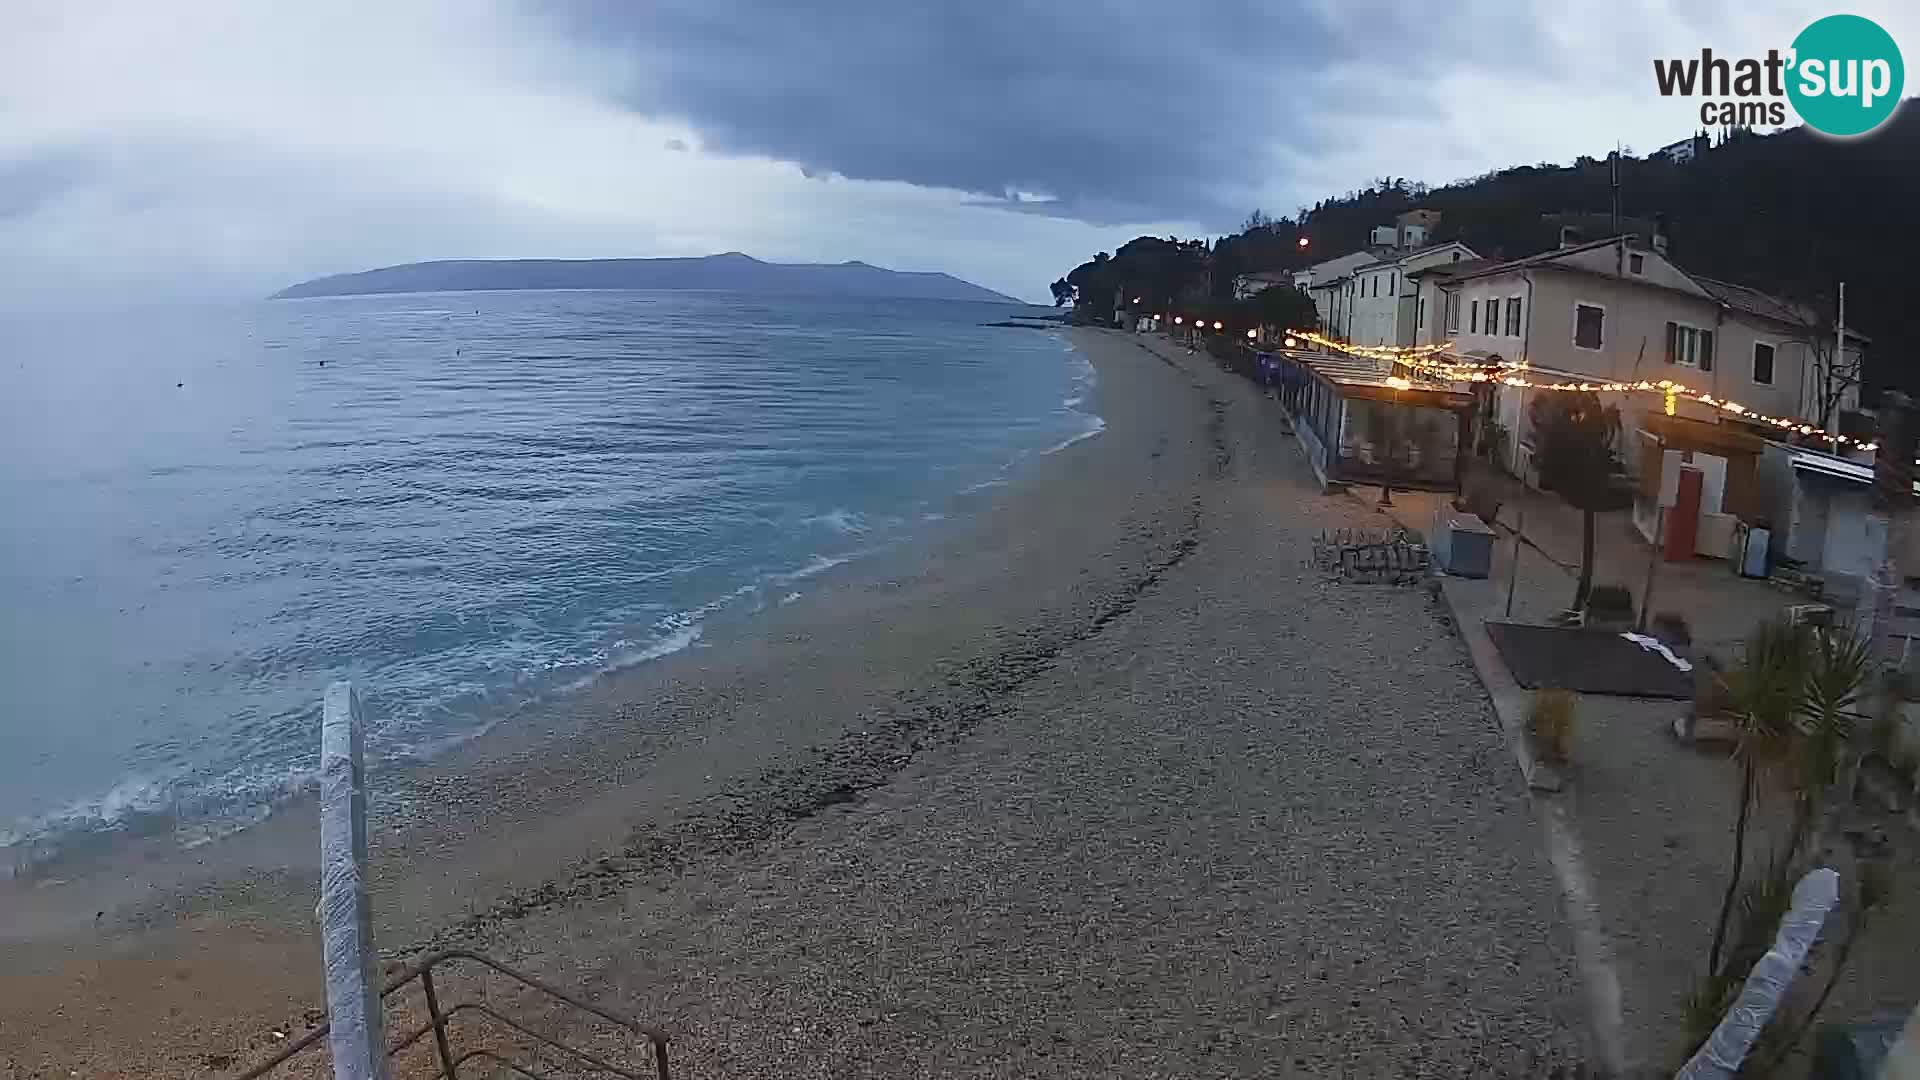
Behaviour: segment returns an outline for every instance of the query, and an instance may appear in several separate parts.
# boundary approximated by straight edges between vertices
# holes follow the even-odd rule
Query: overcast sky
[[[0,6],[0,305],[101,297],[252,296],[312,275],[435,258],[699,255],[735,249],[776,261],[863,260],[900,269],[943,270],[1028,299],[1086,255],[1138,235],[1230,231],[1256,205],[1277,216],[1388,174],[1440,183],[1505,165],[1604,153],[1617,139],[1642,152],[1691,133],[1698,103],[1657,97],[1651,58],[1785,48],[1803,25],[1837,7],[1617,0],[1577,10],[1528,2],[1413,5],[1341,0],[1061,4],[982,0],[936,6],[885,0],[613,0],[592,4],[460,0],[247,4],[10,0]],[[1877,19],[1915,58],[1920,26],[1914,4],[1872,0],[1844,8]]]

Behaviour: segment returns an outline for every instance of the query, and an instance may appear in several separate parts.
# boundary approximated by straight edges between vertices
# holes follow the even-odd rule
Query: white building
[[[1376,260],[1376,254],[1369,251],[1359,251],[1340,256],[1314,265],[1293,275],[1294,285],[1312,296],[1323,330],[1330,334],[1339,334],[1344,319],[1345,303],[1344,286],[1352,269]]]
[[[1466,244],[1455,241],[1410,251],[1391,251],[1352,268],[1345,283],[1344,322],[1334,329],[1345,341],[1366,346],[1415,344],[1419,328],[1434,319],[1416,285],[1419,271],[1479,258]]]
[[[1432,300],[1459,354],[1527,364],[1534,379],[1628,382],[1668,380],[1755,413],[1821,424],[1813,377],[1811,313],[1756,290],[1687,273],[1659,251],[1639,248],[1629,237],[1616,237],[1479,267],[1431,282]],[[1634,517],[1644,536],[1654,534],[1659,507],[1674,505],[1676,476],[1682,467],[1701,472],[1700,552],[1724,556],[1732,517],[1759,514],[1758,457],[1779,428],[1741,419],[1680,396],[1670,414],[1660,394],[1624,390],[1601,395],[1621,412],[1623,453],[1641,486]],[[1501,385],[1490,388],[1493,417],[1507,432],[1506,464],[1515,474],[1531,480],[1530,398],[1543,391]],[[1866,343],[1859,334],[1847,334],[1849,361],[1857,360]],[[1841,403],[1844,409],[1857,406],[1857,393]]]
[[[1663,146],[1651,156],[1665,159],[1675,164],[1687,164],[1706,153],[1710,146],[1710,140],[1703,132],[1685,139]]]

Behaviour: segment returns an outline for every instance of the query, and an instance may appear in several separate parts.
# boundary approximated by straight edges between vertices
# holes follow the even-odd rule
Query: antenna
[[[1620,201],[1620,150],[1617,142],[1616,148],[1609,156],[1609,166],[1611,197],[1611,235],[1618,237],[1621,232]]]

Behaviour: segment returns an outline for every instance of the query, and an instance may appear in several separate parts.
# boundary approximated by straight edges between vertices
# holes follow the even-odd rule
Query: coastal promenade
[[[1378,523],[1355,499],[1320,494],[1271,400],[1211,362],[1108,331],[1069,332],[1096,369],[1104,433],[1028,463],[924,543],[850,566],[827,587],[717,641],[596,687],[546,738],[498,739],[401,791],[421,821],[374,838],[379,940],[394,950],[466,942],[665,1028],[689,1076],[1529,1075],[1588,1057],[1574,950],[1522,787],[1461,645],[1426,589],[1333,582],[1310,563],[1319,530]],[[296,864],[115,921],[77,958],[27,966],[0,981],[12,1074],[204,1075],[207,1053],[251,1061],[318,996],[318,972],[297,962],[310,946],[311,884]],[[122,976],[112,1012],[85,999],[106,956]],[[252,966],[246,999],[223,995],[223,962]],[[169,985],[183,940],[194,941],[195,974]],[[259,970],[267,955],[284,959],[280,985]]]

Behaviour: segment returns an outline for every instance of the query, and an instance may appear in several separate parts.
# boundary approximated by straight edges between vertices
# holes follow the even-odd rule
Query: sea
[[[1055,332],[984,325],[1033,310],[993,303],[751,296],[724,292],[580,292],[456,293],[270,301],[105,315],[0,315],[0,874],[133,833],[191,846],[245,825],[312,787],[323,688],[350,677],[367,700],[373,770],[424,760],[613,671],[698,646],[711,619],[766,610],[823,586],[825,572],[904,541],[1042,456],[1101,430],[1089,406],[1093,369]]]

